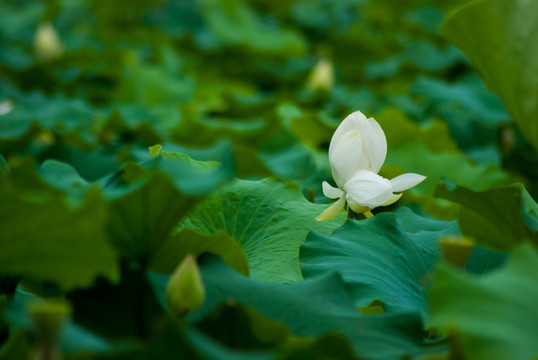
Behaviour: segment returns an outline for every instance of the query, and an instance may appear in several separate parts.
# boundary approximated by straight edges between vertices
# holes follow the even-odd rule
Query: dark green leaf
[[[538,299],[538,253],[531,245],[524,245],[515,249],[505,267],[498,271],[483,277],[469,276],[445,265],[439,267],[429,294],[429,301],[432,313],[432,324],[439,327],[456,338],[463,349],[465,358],[480,360],[499,359],[530,360],[538,357],[538,345],[535,340],[535,335],[538,331],[538,310],[536,306]]]
[[[450,189],[445,185],[437,187],[435,195],[459,203],[461,207],[459,214],[459,226],[463,234],[475,240],[479,244],[494,249],[503,251],[508,250],[524,241],[529,241],[538,245],[538,232],[525,220],[536,221],[537,215],[535,203],[520,183],[506,187],[477,192],[461,187]],[[528,199],[524,203],[523,198]]]
[[[66,202],[62,196],[45,189],[33,188],[19,192],[16,187],[22,185],[15,177],[14,173],[0,178],[0,195],[2,206],[0,210],[0,224],[2,231],[0,238],[0,273],[25,276],[35,279],[54,282],[65,290],[90,285],[96,276],[103,276],[113,281],[118,281],[118,272],[116,254],[108,240],[105,228],[107,217],[105,204],[97,189],[93,188],[76,208]]]
[[[538,3],[534,1],[522,0],[482,0],[468,4],[450,16],[443,27],[442,31],[448,39],[466,54],[481,73],[486,84],[501,97],[508,111],[520,128],[525,137],[538,149],[538,126],[535,120],[538,116],[538,68],[535,60],[538,56],[538,47],[531,45],[538,42]]]
[[[311,231],[301,250],[300,258],[302,271],[306,279],[335,270],[340,272],[357,307],[365,307],[375,300],[381,300],[385,310],[390,312],[403,310],[420,312],[425,317],[427,313],[425,290],[431,279],[431,270],[439,254],[437,242],[442,237],[458,233],[457,223],[434,220],[415,214],[407,208],[402,208],[396,214],[382,213],[371,219],[360,221],[349,221],[330,236],[325,236]]]
[[[211,256],[201,264],[202,277],[207,291],[207,299],[202,309],[189,318],[189,322],[198,322],[223,302],[237,302],[252,308],[267,317],[284,323],[295,336],[320,336],[330,333],[342,335],[352,344],[355,353],[366,358],[391,359],[420,351],[422,340],[422,325],[418,314],[399,312],[381,315],[362,315],[348,296],[342,278],[335,272],[294,284],[278,284],[249,279],[235,272],[219,259]],[[152,280],[157,294],[164,292],[167,278],[153,276]]]

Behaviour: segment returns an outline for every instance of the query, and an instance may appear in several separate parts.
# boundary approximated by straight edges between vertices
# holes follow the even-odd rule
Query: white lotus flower
[[[317,217],[317,221],[328,220],[338,215],[344,208],[346,203],[356,213],[361,213],[368,217],[374,216],[369,211],[376,207],[390,205],[400,198],[402,194],[394,194],[408,189],[420,183],[426,178],[422,175],[410,173],[401,175],[391,180],[385,179],[377,174],[384,162],[387,150],[387,145],[385,135],[379,124],[372,118],[367,119],[359,110],[345,118],[333,135],[329,148],[329,160],[337,189],[323,181],[323,192],[326,197],[338,200]]]

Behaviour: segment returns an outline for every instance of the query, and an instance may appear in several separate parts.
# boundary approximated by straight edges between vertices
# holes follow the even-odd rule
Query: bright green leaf
[[[240,245],[248,260],[250,276],[257,279],[284,282],[294,282],[302,279],[298,262],[299,248],[309,231],[314,230],[328,234],[342,223],[344,214],[335,220],[326,222],[319,222],[314,219],[324,210],[326,206],[309,203],[302,195],[298,183],[280,183],[270,179],[258,181],[238,180],[204,202],[197,207],[184,223],[185,227],[194,229],[203,234],[215,234],[224,229]]]

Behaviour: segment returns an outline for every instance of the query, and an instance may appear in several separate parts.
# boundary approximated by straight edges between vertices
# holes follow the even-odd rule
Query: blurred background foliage
[[[0,2],[0,287],[5,295],[0,300],[0,359],[19,359],[39,341],[24,306],[37,298],[64,297],[73,305],[73,318],[65,325],[59,348],[66,358],[164,359],[180,353],[186,358],[233,359],[399,358],[406,355],[423,356],[489,358],[472,332],[484,319],[477,315],[472,326],[462,325],[448,341],[441,333],[423,331],[431,325],[451,327],[445,316],[464,319],[466,312],[443,304],[443,293],[460,282],[467,287],[478,281],[442,267],[432,298],[433,324],[430,320],[426,291],[440,254],[436,241],[447,236],[468,236],[477,242],[466,268],[470,274],[484,274],[504,264],[507,251],[527,240],[536,245],[538,225],[538,158],[536,154],[536,77],[528,69],[505,81],[503,69],[531,68],[536,46],[499,48],[493,39],[517,39],[532,32],[535,6],[525,13],[522,0],[510,4],[503,0],[485,1],[449,21],[440,31],[446,16],[467,1],[322,0],[266,1],[226,0],[22,0]],[[429,176],[424,183],[405,194],[401,202],[363,223],[345,222],[344,214],[327,224],[313,221],[328,202],[321,193],[321,182],[332,181],[326,152],[333,132],[343,118],[357,109],[377,119],[386,133],[389,149],[382,175],[390,178],[409,171]],[[214,253],[199,260],[209,299],[201,310],[178,323],[168,314],[163,292],[169,274],[187,253],[199,254]],[[522,271],[512,262],[496,276],[506,281]],[[470,296],[483,299],[494,284],[485,283]],[[470,35],[475,28],[496,30],[495,35]],[[509,22],[495,17],[499,8],[513,15]],[[491,47],[501,49],[500,56],[485,57]],[[521,261],[536,268],[536,254]],[[508,316],[495,326],[501,330],[512,319]],[[514,23],[528,25],[512,33]],[[533,279],[525,279],[524,288],[532,288]],[[502,298],[508,305],[517,292]]]

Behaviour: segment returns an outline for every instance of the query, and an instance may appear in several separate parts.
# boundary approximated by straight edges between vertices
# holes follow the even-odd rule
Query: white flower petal
[[[316,219],[318,221],[324,221],[329,220],[339,215],[340,213],[344,208],[345,204],[345,199],[343,195],[340,199],[335,202],[319,215]]]
[[[325,180],[322,184],[323,194],[328,198],[332,199],[336,199],[342,197],[343,193],[343,191],[337,188],[333,187],[328,183]]]
[[[338,142],[341,137],[346,133],[356,130],[360,130],[362,127],[362,121],[366,121],[366,116],[359,111],[356,111],[346,117],[340,124],[333,135],[331,142],[331,146],[334,141]],[[330,153],[330,148],[329,151]]]
[[[364,147],[365,151],[370,163],[369,170],[375,173],[378,173],[382,166],[385,160],[387,152],[387,144],[385,135],[382,129],[375,119],[370,118],[364,121],[363,131]]]
[[[370,208],[374,208],[382,205],[390,199],[392,195],[392,187],[390,181],[372,172],[364,170],[360,170],[344,185],[344,190],[351,199],[358,204],[363,206],[367,206]]]
[[[403,191],[415,186],[424,180],[426,177],[418,174],[412,173],[406,173],[390,180],[392,187],[394,192],[398,192]]]
[[[329,161],[331,166],[333,177],[338,187],[342,187],[353,175],[357,168],[363,166],[365,169],[368,165],[368,159],[363,153],[363,142],[361,134],[358,130],[355,130],[344,133],[336,141],[334,135],[329,150]]]

